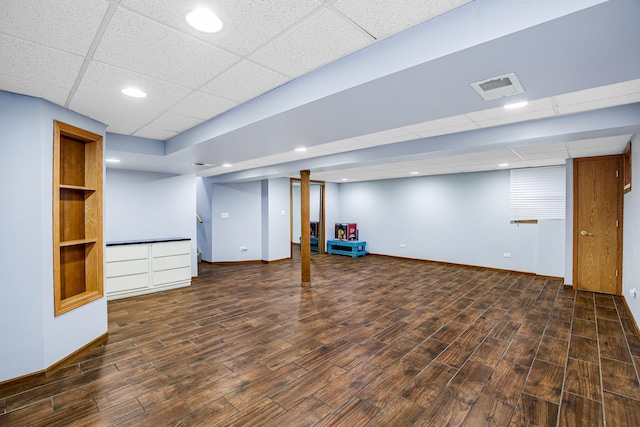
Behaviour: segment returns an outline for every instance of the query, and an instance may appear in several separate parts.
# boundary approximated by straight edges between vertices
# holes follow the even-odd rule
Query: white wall
[[[177,175],[149,172],[107,169],[105,191],[105,242],[115,241],[160,238],[182,237],[191,238],[192,254],[192,276],[197,276],[196,198],[196,178],[192,175]]]
[[[564,221],[550,222],[542,224],[512,224],[509,220],[509,171],[496,171],[341,184],[339,193],[340,215],[339,222],[354,222],[358,224],[360,240],[367,241],[367,250],[372,253],[490,267],[558,276],[562,276],[564,269],[564,260],[562,256]],[[542,257],[548,250],[552,250],[551,255]],[[505,258],[503,253],[511,253],[511,258]]]
[[[623,265],[622,269],[623,295],[632,312],[637,324],[640,322],[640,296],[633,297],[629,295],[629,289],[634,288],[640,293],[640,138],[637,134],[632,142],[632,184],[631,191],[625,194],[624,199],[623,244]]]
[[[327,241],[335,238],[335,224],[341,222],[340,211],[340,192],[341,184],[327,182],[325,185],[325,218],[326,222],[325,231],[325,241]]]
[[[218,262],[262,260],[262,204],[261,200],[262,186],[260,181],[253,182],[232,184],[212,184],[211,190],[212,212],[212,261]],[[221,218],[222,213],[228,214],[228,218]],[[239,247],[246,247],[247,251],[241,251]]]
[[[59,316],[54,316],[53,287],[52,176],[53,148],[53,123],[54,119],[79,127],[100,135],[105,135],[105,126],[92,120],[46,101],[0,91],[0,177],[4,185],[0,186],[0,195],[5,202],[0,210],[0,230],[2,250],[0,269],[2,276],[0,283],[0,324],[4,325],[0,355],[0,382],[46,369],[107,332],[107,311],[105,297]]]

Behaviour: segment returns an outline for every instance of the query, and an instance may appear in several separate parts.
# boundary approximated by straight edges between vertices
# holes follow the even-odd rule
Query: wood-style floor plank
[[[368,255],[357,259],[333,255],[312,256],[312,287],[300,288],[298,254],[293,259],[267,264],[201,265],[191,287],[109,302],[109,342],[98,345],[50,376],[27,378],[0,385],[0,424],[4,426],[208,426],[461,426],[574,426],[627,425],[640,419],[640,343],[634,321],[622,298],[566,289],[561,280],[513,272]]]

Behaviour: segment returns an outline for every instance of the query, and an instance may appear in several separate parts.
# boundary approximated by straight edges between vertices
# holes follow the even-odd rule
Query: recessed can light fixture
[[[229,163],[225,163],[221,165],[223,166],[221,167],[228,168],[229,168],[233,165]]]
[[[501,163],[497,166],[502,167],[508,167],[509,165],[509,163]]]
[[[308,149],[305,147],[298,147],[297,149],[296,147],[294,151],[299,152],[304,152]]]
[[[348,181],[348,178],[343,178],[340,180],[344,182]]]
[[[410,172],[410,175],[417,175],[420,173],[417,171],[414,171]]]
[[[188,13],[185,18],[188,24],[196,30],[206,33],[214,33],[218,32],[223,28],[223,24],[219,17],[215,13],[208,9],[200,8]]]
[[[107,158],[106,157],[105,162],[112,163],[120,163],[120,159],[114,158]]]
[[[512,103],[504,105],[504,108],[507,109],[517,109],[525,107],[527,104],[528,106],[528,101],[522,101],[520,102]]]
[[[147,94],[143,91],[137,88],[133,87],[128,87],[121,90],[122,93],[128,96],[136,98],[143,98],[147,96]]]

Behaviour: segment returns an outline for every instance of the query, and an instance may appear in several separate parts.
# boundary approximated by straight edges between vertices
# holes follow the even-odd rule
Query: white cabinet
[[[106,283],[107,299],[111,300],[139,295],[187,286],[191,285],[191,240],[163,240],[159,241],[124,242],[107,244],[106,255]]]

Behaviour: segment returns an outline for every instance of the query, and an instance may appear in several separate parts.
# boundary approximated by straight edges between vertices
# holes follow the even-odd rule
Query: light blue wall
[[[266,236],[263,236],[266,252],[263,249],[263,255],[262,259],[266,261],[273,261],[291,257],[291,247],[289,239],[290,229],[290,193],[289,186],[291,181],[287,178],[263,180],[263,188],[266,187],[268,196],[265,200],[263,191],[263,215],[262,220],[265,227]]]
[[[150,172],[132,171],[116,169],[107,169],[105,191],[105,242],[155,238],[186,237],[191,238],[192,252],[192,276],[197,276],[197,221],[195,216],[196,208],[196,177],[192,175],[176,175]]]
[[[465,264],[560,276],[564,269],[564,258],[562,254],[564,221],[541,224],[511,224],[509,218],[509,171],[496,171],[341,184],[339,193],[340,207],[340,222],[354,222],[358,224],[360,239],[367,241],[367,250],[371,253]],[[551,255],[540,258],[539,254],[546,252],[549,248],[553,248]],[[503,257],[506,252],[511,253],[511,258]]]
[[[248,261],[262,260],[262,185],[260,181],[246,183],[228,184],[213,184],[211,188],[212,214],[212,262]],[[221,213],[229,214],[229,218],[221,218]],[[247,247],[246,251],[241,251],[239,247]]]
[[[0,144],[0,177],[3,183],[0,195],[5,202],[0,212],[2,254],[0,261],[2,276],[0,283],[0,324],[5,325],[0,353],[0,382],[45,369],[107,332],[107,314],[105,297],[60,316],[54,316],[53,290],[53,261],[52,202],[53,120],[58,120],[104,136],[104,125],[43,100],[0,91],[0,127],[2,134]]]
[[[202,259],[206,261],[212,261],[212,255],[211,228],[212,221],[211,214],[211,183],[206,179],[198,177],[196,180],[196,197],[197,211],[203,222],[196,225],[197,231],[197,246],[202,254]]]
[[[335,235],[335,223],[342,222],[340,218],[340,190],[341,186],[340,184],[327,182],[325,185],[325,196],[326,200],[325,205],[325,218],[326,222],[325,233],[325,241],[334,239]]]
[[[623,294],[630,308],[637,323],[640,321],[640,296],[632,297],[629,293],[629,289],[634,288],[640,293],[640,138],[637,134],[632,142],[632,184],[631,191],[625,194],[624,199],[623,244],[623,265],[622,270]]]

